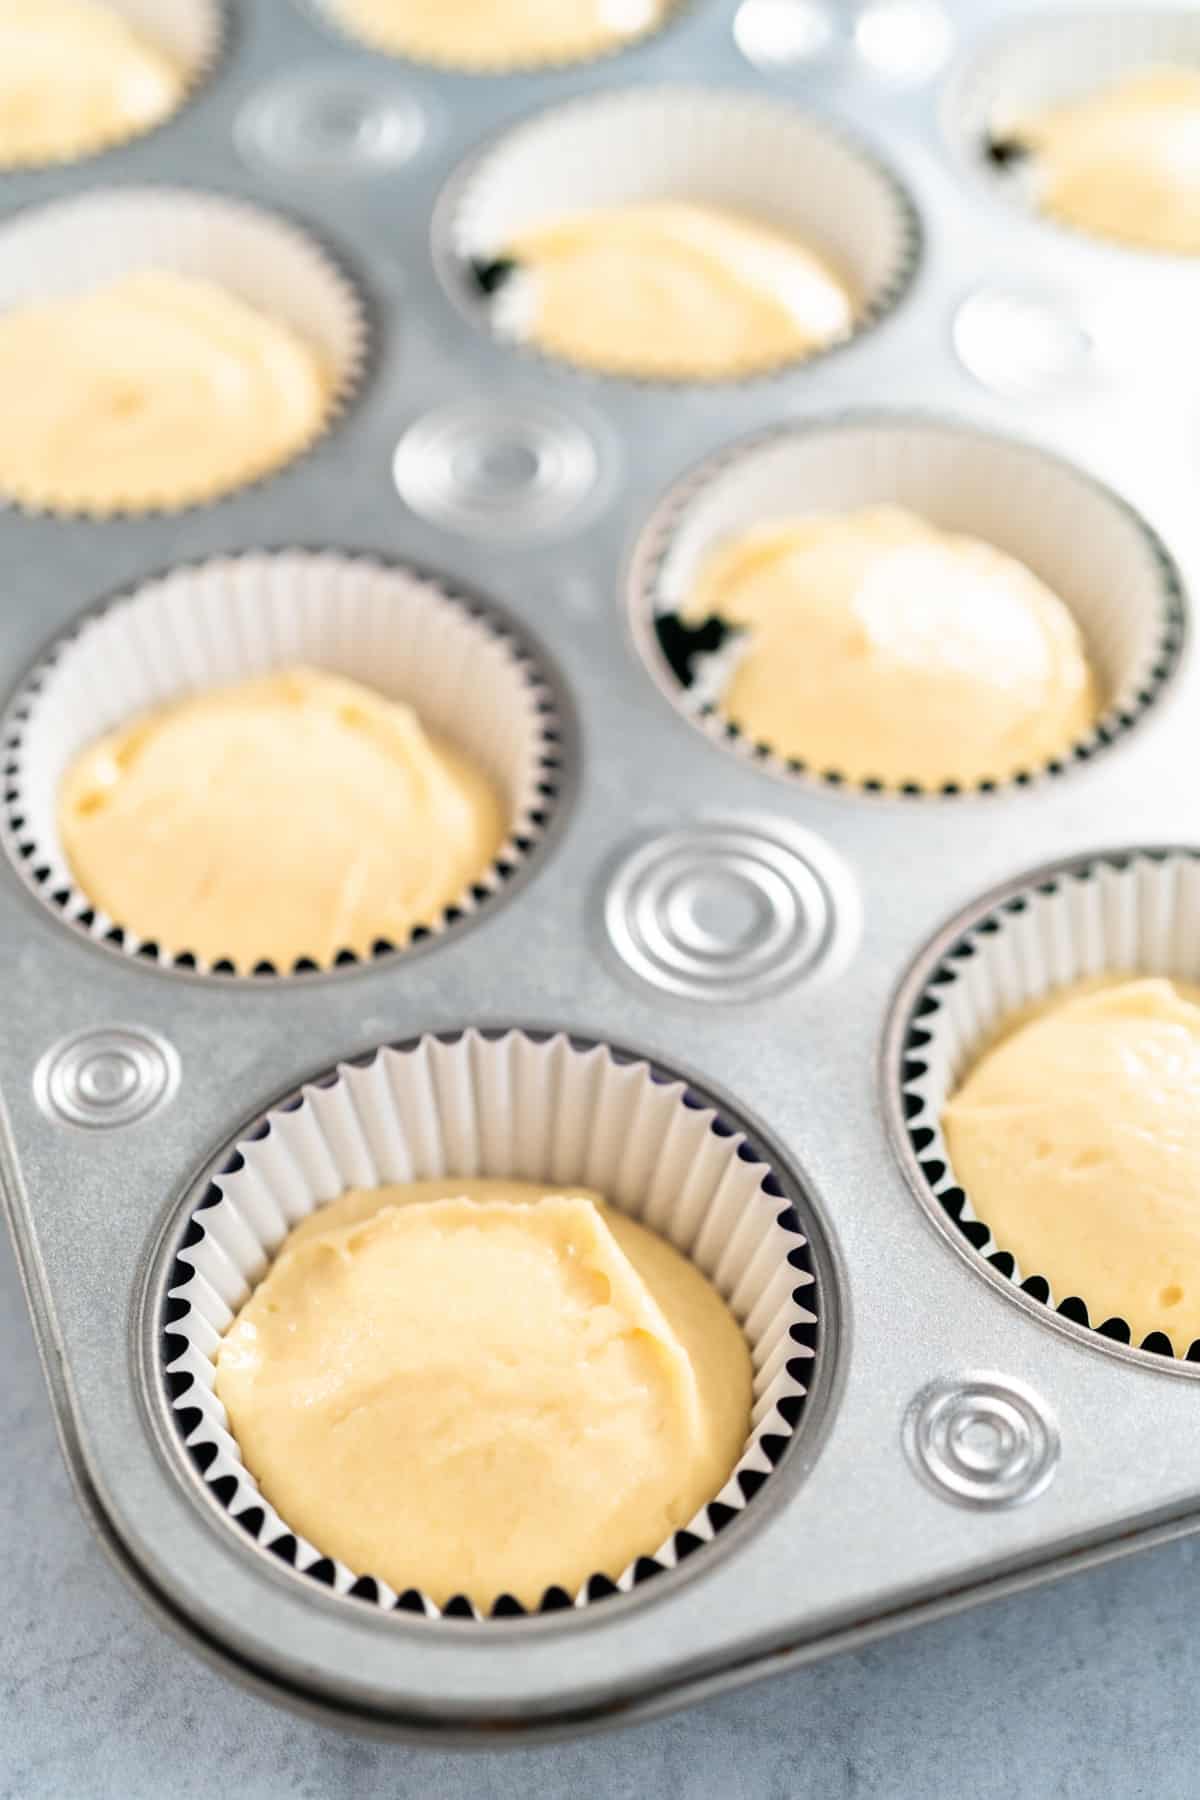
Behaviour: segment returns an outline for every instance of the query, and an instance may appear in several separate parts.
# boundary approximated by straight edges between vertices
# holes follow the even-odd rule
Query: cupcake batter
[[[1014,1256],[1023,1276],[1044,1275],[1056,1300],[1082,1297],[1095,1325],[1115,1316],[1128,1321],[1135,1345],[1152,1331],[1166,1332],[1179,1356],[1200,1336],[1200,992],[1157,977],[1088,984],[1050,1001],[983,1056],[943,1111],[943,1128],[954,1173],[999,1246]]]
[[[1094,725],[1099,702],[1079,631],[1067,607],[1021,563],[978,539],[945,533],[901,507],[882,505],[766,523],[719,546],[701,568],[683,614],[691,620],[715,617],[746,630],[744,647],[719,702],[720,711],[749,739],[819,771],[836,771],[849,779],[937,786],[1003,779],[1062,754]]]
[[[446,1178],[348,1193],[298,1225],[219,1346],[216,1387],[247,1465],[288,1526],[357,1572],[380,1576],[399,1592],[416,1586],[440,1604],[464,1592],[484,1611],[504,1592],[534,1608],[550,1584],[573,1592],[597,1571],[615,1579],[638,1554],[651,1554],[720,1491],[740,1454],[750,1426],[752,1368],[746,1341],[726,1305],[695,1267],[662,1238],[590,1194],[502,1180]]]
[[[1136,71],[1103,91],[1051,108],[1017,124],[1011,136],[1036,155],[1034,192],[1042,209],[1059,221],[1091,233],[1144,248],[1193,255],[1200,254],[1200,69],[1179,67]]]
[[[851,333],[856,307],[844,282],[819,256],[788,234],[768,224],[707,205],[665,201],[603,207],[530,226],[513,237],[502,255],[516,264],[513,328],[546,352],[598,370],[635,377],[702,380],[744,376],[811,353]],[[503,325],[510,291],[501,290],[497,316]]]
[[[327,965],[342,948],[365,954],[379,938],[403,945],[418,924],[432,924],[492,864],[505,834],[500,800],[487,778],[463,752],[430,736],[411,709],[339,676],[300,667],[193,696],[140,717],[94,743],[73,762],[60,786],[59,834],[74,879],[91,902],[119,924],[175,953],[190,951],[207,962],[228,959],[243,971],[266,959],[283,971],[303,957]]]
[[[662,24],[675,0],[512,0],[501,6],[494,0],[336,0],[335,11],[345,27],[381,50],[455,68],[534,68],[543,63],[575,63],[642,38]]]
[[[80,295],[17,307],[0,316],[0,490],[32,507],[97,515],[181,506],[204,501],[251,481],[293,457],[318,434],[329,406],[332,382],[317,352],[283,321],[269,317],[215,283],[148,268]]]
[[[184,74],[170,58],[114,9],[95,0],[0,0],[0,168],[72,160],[145,132],[175,110],[185,92]]]
[[[582,60],[613,50],[659,27],[675,0],[336,0],[336,11],[344,26],[378,48],[398,55],[469,70],[500,70]]]

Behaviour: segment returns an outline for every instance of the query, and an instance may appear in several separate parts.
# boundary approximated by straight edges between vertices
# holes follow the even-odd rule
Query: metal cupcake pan
[[[944,67],[888,59],[883,0],[810,39],[807,57],[751,63],[736,49],[733,7],[694,0],[662,35],[610,62],[536,75],[466,80],[337,46],[302,8],[237,6],[227,56],[188,108],[149,140],[106,156],[105,185],[181,184],[246,200],[308,226],[359,286],[373,338],[355,402],[305,457],[258,486],[191,513],[106,522],[0,515],[6,594],[0,685],[6,697],[91,610],[179,567],[260,550],[330,549],[423,571],[513,621],[565,719],[553,830],[468,929],[333,977],[226,982],[179,976],[87,940],[5,859],[0,870],[0,939],[15,994],[0,1039],[0,1177],[71,1471],[100,1536],[158,1615],[229,1672],[301,1708],[366,1728],[444,1742],[550,1735],[627,1721],[1200,1523],[1193,1385],[1174,1367],[1057,1322],[937,1222],[892,1134],[901,1106],[894,1053],[933,939],[1028,871],[1107,848],[1194,843],[1192,595],[1200,589],[1196,429],[1169,385],[1103,361],[1083,327],[1077,380],[1061,385],[999,306],[985,369],[1026,368],[1022,387],[979,381],[956,353],[963,306],[1014,293],[1061,324],[1085,321],[1105,298],[1106,267],[1068,235],[980,198],[948,141],[943,115],[951,62],[969,59],[1015,16],[991,2],[941,16]],[[353,1602],[230,1525],[189,1463],[167,1383],[170,1275],[214,1171],[274,1105],[391,1045],[475,1028],[603,1045],[681,1081],[747,1136],[793,1208],[810,1250],[819,1339],[804,1413],[742,1515],[670,1570],[583,1606],[522,1619],[434,1618]],[[989,437],[1022,439],[1112,490],[1138,541],[1161,544],[1172,576],[1170,656],[1126,729],[1062,776],[979,796],[873,796],[774,775],[697,733],[648,670],[629,623],[627,569],[656,509],[698,465],[766,432],[883,413],[897,421],[942,418]],[[845,351],[765,379],[708,390],[588,379],[500,344],[450,305],[430,251],[435,205],[458,169],[519,119],[579,94],[684,79],[800,107],[849,129],[910,195],[923,227],[923,254],[901,302]],[[268,88],[325,57],[338,98],[326,128],[354,140],[346,94],[377,95],[384,76],[426,122],[406,161],[243,159],[238,126]],[[1,198],[13,213],[79,192],[81,176],[59,169],[9,180]],[[573,451],[571,480],[555,489],[556,420]],[[1152,297],[1166,274],[1149,258],[1130,291]],[[423,436],[438,458],[436,480],[413,478]],[[429,425],[454,418],[452,445]]]

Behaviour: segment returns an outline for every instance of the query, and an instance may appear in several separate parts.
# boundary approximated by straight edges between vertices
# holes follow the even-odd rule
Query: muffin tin
[[[0,1178],[70,1468],[100,1537],[159,1617],[235,1676],[322,1717],[432,1742],[514,1741],[631,1720],[1200,1524],[1194,1364],[1123,1343],[1028,1293],[938,1206],[945,1179],[920,1132],[922,1024],[996,906],[1149,848],[1196,843],[1189,598],[1200,579],[1200,414],[1183,388],[1200,268],[1090,243],[1023,214],[970,147],[958,98],[1021,20],[994,0],[944,11],[926,0],[835,7],[816,0],[693,0],[652,40],[593,65],[514,77],[467,77],[391,61],[324,29],[320,8],[231,6],[226,56],[178,117],[150,138],[87,163],[8,177],[0,191],[6,215],[102,186],[190,185],[282,214],[322,244],[359,290],[369,333],[356,390],[324,439],[279,475],[207,508],[115,522],[2,513],[7,851],[0,867],[0,938],[15,995],[0,1042]],[[666,1087],[756,1170],[779,1211],[780,1280],[795,1278],[785,1410],[738,1476],[737,1500],[608,1590],[549,1597],[537,1616],[459,1617],[366,1591],[262,1519],[206,1456],[188,1405],[180,1306],[214,1204],[279,1118],[324,1117],[337,1090],[418,1045],[552,1043],[563,1033],[571,1056],[606,1056],[620,1079]],[[516,637],[554,712],[551,794],[520,868],[454,929],[370,963],[265,979],[162,966],[152,948],[83,927],[28,855],[17,800],[39,706],[84,616],[187,566],[293,549],[341,552],[426,576]],[[1156,627],[1128,705],[1088,754],[989,794],[859,793],[702,735],[665,688],[642,602],[675,501],[764,441],[835,430],[871,435],[909,429],[1025,443],[1051,469],[1076,468],[1153,570]],[[672,388],[585,376],[502,343],[446,295],[438,199],[510,125],[571,98],[667,82],[771,99],[848,129],[911,200],[921,240],[907,289],[871,330],[832,355],[754,382]],[[511,1172],[503,1131],[486,1122],[453,1155],[456,1171]],[[1033,481],[1012,526],[1047,499],[1039,529],[1061,559],[1078,515]],[[592,1154],[617,1156],[615,1115],[599,1113]],[[1128,941],[1174,958],[1150,929]],[[963,499],[951,457],[945,491]]]

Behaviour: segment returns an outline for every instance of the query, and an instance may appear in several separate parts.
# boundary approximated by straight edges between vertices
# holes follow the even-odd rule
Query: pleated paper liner
[[[1062,775],[1120,740],[1152,705],[1177,664],[1185,630],[1181,578],[1174,561],[1150,526],[1115,493],[1051,453],[1029,444],[931,417],[871,413],[777,428],[735,444],[699,465],[664,496],[641,534],[630,565],[628,593],[634,637],[652,675],[671,702],[712,738],[773,773],[865,793],[939,794],[1019,788]],[[884,502],[905,506],[944,530],[975,536],[1025,563],[1072,611],[1105,699],[1095,728],[1058,760],[967,790],[950,780],[937,790],[875,779],[851,783],[842,771],[783,757],[769,744],[749,740],[717,707],[738,648],[736,635],[722,620],[695,624],[680,617],[704,560],[720,544],[764,522],[806,514],[848,510]]]
[[[1197,260],[1087,232],[1037,210],[1037,157],[1022,146],[1021,123],[1045,109],[1095,94],[1132,74],[1150,68],[1200,65],[1200,15],[1193,10],[1131,9],[1054,11],[1006,27],[963,67],[948,85],[943,106],[944,127],[956,151],[993,189],[1029,210],[1040,222],[1082,242],[1137,256],[1164,257],[1181,266]]]
[[[399,1594],[367,1569],[350,1569],[289,1529],[245,1467],[214,1387],[214,1359],[222,1334],[264,1274],[292,1225],[348,1188],[427,1178],[486,1175],[592,1189],[669,1240],[709,1278],[737,1316],[750,1346],[754,1371],[752,1426],[741,1456],[721,1491],[665,1544],[652,1545],[614,1581],[598,1573],[575,1594],[550,1586],[537,1610],[580,1609],[614,1592],[627,1592],[697,1554],[743,1512],[780,1462],[802,1419],[818,1352],[820,1302],[808,1236],[787,1189],[735,1120],[671,1074],[601,1044],[558,1034],[467,1031],[380,1050],[309,1085],[246,1132],[217,1167],[181,1233],[163,1324],[163,1373],[181,1440],[211,1499],[254,1545],[337,1594],[433,1619],[440,1610],[415,1588]],[[445,1617],[479,1617],[468,1596],[460,1595],[442,1609]],[[511,1597],[499,1599],[490,1617],[513,1617],[524,1610]]]
[[[1167,1332],[1155,1330],[1135,1346],[1127,1320],[1094,1318],[1083,1295],[1056,1293],[1040,1270],[1022,1268],[978,1213],[956,1177],[940,1124],[943,1108],[1007,1017],[1086,978],[1104,975],[1162,976],[1192,983],[1200,981],[1200,851],[1140,848],[1073,859],[1032,873],[988,898],[947,931],[921,961],[899,1001],[891,1032],[888,1075],[893,1129],[906,1170],[931,1214],[990,1275],[1048,1309],[1084,1340],[1177,1368],[1200,1363],[1200,1340],[1177,1361]]]
[[[632,23],[617,35],[606,33],[599,24],[591,41],[582,38],[575,48],[546,46],[540,50],[530,45],[517,49],[497,44],[489,49],[435,44],[404,18],[405,6],[402,0],[308,0],[309,9],[321,20],[351,40],[386,55],[467,75],[506,75],[545,69],[568,68],[609,58],[655,37],[686,9],[691,0],[661,0],[661,4],[642,6],[640,19],[637,7],[626,6],[623,10]],[[498,23],[503,24],[506,8],[497,9]],[[616,17],[623,11],[619,6],[607,9]],[[574,0],[564,0],[564,11],[569,9]]]
[[[213,502],[272,475],[312,447],[335,423],[359,384],[367,349],[367,322],[361,298],[348,276],[308,229],[243,200],[176,186],[98,188],[18,213],[0,225],[0,310],[75,296],[135,272],[152,269],[208,281],[291,328],[318,353],[331,380],[324,413],[312,435],[281,460],[247,470],[244,478],[174,502],[165,495],[152,504],[112,502],[90,507],[4,495],[29,511],[100,518],[184,510]]]
[[[434,217],[434,255],[450,292],[473,320],[525,352],[604,378],[703,385],[768,376],[798,359],[731,370],[729,375],[622,375],[552,356],[525,340],[521,282],[507,259],[507,247],[518,233],[543,220],[601,206],[679,199],[723,208],[788,232],[825,259],[849,285],[857,312],[853,331],[827,348],[851,341],[894,307],[912,279],[919,253],[920,229],[913,205],[893,175],[867,149],[835,127],[781,102],[740,93],[691,87],[657,86],[587,95],[537,115],[507,132],[459,171],[443,194]]]
[[[10,703],[5,722],[4,840],[9,853],[40,899],[77,930],[121,953],[161,967],[219,975],[301,974],[317,968],[309,961],[281,971],[266,963],[239,970],[231,958],[203,964],[184,945],[169,947],[145,940],[99,909],[75,882],[59,838],[56,801],[64,771],[86,746],[141,712],[193,693],[298,664],[311,664],[410,703],[432,731],[467,751],[489,775],[508,806],[508,833],[495,861],[453,905],[415,930],[411,943],[438,936],[496,898],[534,851],[552,815],[561,778],[561,731],[553,692],[525,641],[486,608],[420,573],[365,558],[298,550],[248,554],[182,567],[91,614],[52,646]],[[361,959],[347,948],[335,956],[334,966],[356,965]],[[380,941],[375,957],[404,948]]]
[[[7,161],[0,154],[0,175],[53,166],[86,162],[110,149],[142,139],[171,121],[197,90],[210,77],[223,52],[226,34],[228,0],[103,0],[107,10],[116,14],[153,46],[167,55],[182,75],[181,90],[173,107],[148,124],[115,129],[97,136],[94,141],[53,155],[24,156]],[[70,44],[64,46],[64,53],[70,54]]]

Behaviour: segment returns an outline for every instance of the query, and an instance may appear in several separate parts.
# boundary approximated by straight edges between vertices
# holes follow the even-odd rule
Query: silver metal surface
[[[616,869],[605,900],[605,921],[614,948],[634,974],[672,993],[700,1000],[735,1002],[753,1000],[819,971],[841,936],[847,955],[857,934],[857,905],[850,881],[821,843],[784,822],[758,819],[726,822],[709,821],[653,837],[639,845]]]
[[[488,398],[436,410],[413,423],[398,442],[392,464],[397,493],[414,512],[446,528],[487,539],[517,539],[539,536],[576,521],[581,507],[593,496],[600,478],[601,458],[595,434],[572,416],[533,400]]]
[[[965,299],[955,315],[952,327],[954,346],[961,362],[982,384],[1002,394],[1025,395],[1035,399],[1051,396],[1061,385],[1087,379],[1093,346],[1089,333],[1079,319],[1043,297],[995,288],[978,291]]]
[[[953,46],[954,32],[951,15],[934,0],[871,0],[858,14],[854,34],[856,49],[872,70],[883,78],[903,82],[914,82],[929,78],[943,66]]]
[[[835,9],[821,0],[742,0],[733,22],[734,40],[744,56],[752,63],[765,70],[786,69],[819,56],[834,43],[839,27]]]
[[[350,179],[393,172],[412,159],[422,144],[427,128],[425,117],[397,75],[354,68],[338,70],[321,63],[286,74],[254,92],[234,123],[235,140],[246,159],[270,172],[301,177]]]
[[[1200,685],[1191,651],[1135,728],[1094,761],[1029,790],[915,802],[779,780],[703,738],[658,689],[627,635],[621,573],[656,500],[697,461],[755,430],[865,408],[946,413],[976,427],[1029,437],[1113,486],[1161,534],[1192,594],[1200,588],[1200,434],[1178,386],[1193,357],[1198,273],[1086,244],[1034,221],[965,169],[940,116],[943,83],[1012,9],[990,0],[944,12],[954,36],[945,68],[903,71],[841,6],[826,44],[797,61],[743,55],[728,0],[694,0],[665,32],[627,55],[573,70],[475,81],[387,62],[338,40],[338,65],[402,88],[432,127],[401,169],[363,166],[325,181],[284,161],[244,157],[234,126],[261,91],[329,54],[329,41],[300,7],[242,3],[222,68],[169,127],[94,164],[8,178],[0,202],[10,212],[104,181],[185,181],[246,196],[307,221],[361,281],[377,330],[361,397],[311,455],[263,485],[196,512],[108,524],[0,514],[5,590],[0,687],[7,695],[45,642],[93,604],[179,562],[241,549],[324,543],[403,559],[496,600],[546,652],[579,722],[557,827],[536,867],[459,935],[331,980],[228,983],[171,977],[67,930],[5,863],[0,868],[0,948],[10,987],[0,1058],[2,1187],[72,1467],[109,1544],[159,1611],[226,1667],[300,1705],[412,1736],[506,1737],[628,1719],[1014,1585],[1200,1524],[1200,1450],[1194,1384],[1059,1328],[982,1278],[917,1205],[889,1140],[877,1070],[890,1000],[913,958],[945,919],[1021,869],[1118,840],[1189,841],[1198,829],[1190,782]],[[681,1581],[589,1609],[519,1622],[500,1647],[485,1625],[430,1624],[329,1604],[204,1514],[159,1439],[149,1270],[195,1179],[240,1125],[312,1072],[391,1038],[517,1020],[634,1045],[728,1102],[798,1175],[825,1225],[830,1257],[820,1276],[841,1320],[822,1421],[757,1497],[753,1525],[726,1533]],[[430,263],[430,214],[460,161],[514,119],[579,92],[675,78],[766,92],[850,125],[911,192],[925,225],[922,263],[902,303],[856,344],[767,381],[664,393],[525,359],[465,319]],[[615,869],[635,844],[765,815],[813,835],[847,869],[863,920],[823,973],[724,1007],[635,978],[611,946],[605,908]],[[520,391],[591,438],[605,474],[554,535],[466,531],[400,499],[392,476],[396,442],[422,417]],[[983,1368],[1007,1389],[1036,1392],[1062,1437],[1056,1476],[1027,1506],[954,1506],[911,1466],[902,1437],[913,1395]],[[953,323],[968,295],[1034,283],[1067,321],[1154,319],[1092,378],[1018,392],[976,379],[955,351]],[[32,1072],[57,1044],[125,1019],[175,1045],[183,1072],[173,1103],[124,1131],[69,1130],[38,1103]]]
[[[963,1504],[982,1507],[1011,1506],[1032,1500],[1051,1483],[1061,1450],[1057,1427],[1037,1394],[1024,1384],[985,1375],[967,1375],[933,1383],[915,1399],[905,1418],[904,1443],[914,1468],[935,1490]]]
[[[82,1031],[46,1051],[33,1073],[33,1090],[40,1108],[51,1121],[92,1129],[118,1128],[141,1120],[168,1102],[179,1084],[179,1058],[165,1037],[136,1027],[114,1027]]]

